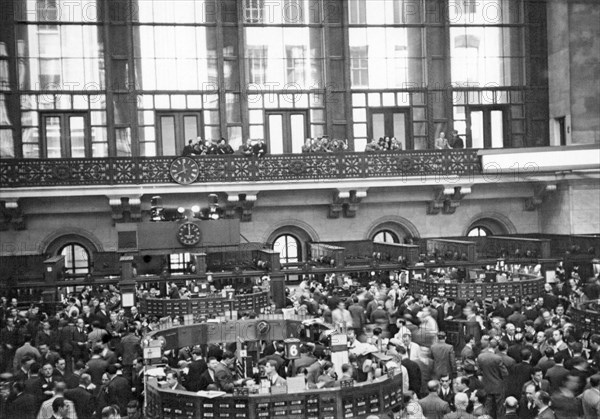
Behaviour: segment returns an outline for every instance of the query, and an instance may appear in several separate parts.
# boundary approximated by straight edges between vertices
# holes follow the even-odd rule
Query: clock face
[[[199,168],[197,162],[193,159],[189,157],[179,157],[172,161],[170,168],[170,174],[174,181],[180,184],[190,184],[194,182],[197,178],[199,174]]]
[[[190,222],[186,222],[180,226],[177,232],[177,238],[181,244],[187,246],[191,246],[195,245],[200,242],[201,238],[201,232],[199,227],[194,223]]]

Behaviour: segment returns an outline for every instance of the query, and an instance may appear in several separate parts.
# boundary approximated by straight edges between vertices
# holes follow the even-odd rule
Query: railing
[[[589,332],[589,334],[600,334],[600,300],[593,300],[574,305],[569,310],[569,314],[571,317],[574,324],[580,331]]]
[[[199,156],[193,157],[199,166],[200,174],[196,183],[322,179],[396,177],[419,176],[474,175],[482,173],[481,163],[477,149],[457,150],[428,150],[366,153],[351,152],[311,154],[270,155],[260,158],[235,155],[223,156]],[[128,158],[27,159],[14,159],[0,160],[0,184],[3,188],[52,186],[152,184],[173,183],[168,169],[175,157],[132,157]]]
[[[459,283],[453,282],[449,283],[424,280],[411,279],[410,284],[410,290],[414,293],[426,294],[429,298],[439,296],[442,289],[445,296],[462,299],[476,298],[479,299],[493,299],[502,298],[506,296],[512,296],[518,299],[529,296],[540,296],[544,290],[545,278],[528,275],[523,275],[522,279],[518,281],[483,283]]]
[[[398,374],[390,378],[386,375],[371,382],[359,383],[352,387],[342,387],[289,392],[283,386],[279,393],[248,395],[233,395],[229,394],[213,399],[204,398],[193,392],[181,391],[159,388],[155,379],[149,379],[147,388],[148,406],[145,415],[148,419],[200,417],[223,418],[239,418],[256,419],[264,417],[282,417],[288,419],[335,419],[345,417],[363,419],[375,414],[388,415],[392,409],[399,410],[402,405],[402,375]]]

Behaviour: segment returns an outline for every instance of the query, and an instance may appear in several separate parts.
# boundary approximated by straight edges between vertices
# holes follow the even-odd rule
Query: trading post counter
[[[357,383],[352,387],[297,391],[293,393],[236,395],[228,394],[214,398],[203,397],[193,392],[171,390],[159,388],[156,379],[148,378],[146,418],[154,419],[163,418],[167,419],[194,418],[242,418],[249,419],[272,418],[299,419],[325,419],[354,418],[363,419],[372,414],[383,414],[399,408],[402,404],[401,373],[390,378],[386,375],[371,382]]]
[[[140,303],[142,311],[148,314],[160,317],[167,316],[182,316],[192,313],[197,316],[208,317],[216,315],[220,315],[233,310],[260,313],[262,309],[269,306],[269,294],[266,290],[249,294],[241,294],[225,297],[220,294],[213,294],[202,297],[187,299],[175,299],[151,298],[141,299]]]
[[[428,280],[414,279],[410,281],[410,290],[414,293],[419,293],[424,294],[431,298],[438,296],[443,296],[461,299],[479,298],[480,299],[492,299],[503,298],[506,296],[513,296],[516,298],[523,298],[531,296],[537,297],[543,293],[546,280],[542,277],[538,277],[531,275],[523,275],[523,279],[517,281],[482,283],[433,282]]]

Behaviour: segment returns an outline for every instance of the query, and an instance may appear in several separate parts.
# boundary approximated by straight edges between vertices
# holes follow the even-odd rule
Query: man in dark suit
[[[67,374],[65,378],[65,382],[68,389],[72,389],[78,387],[79,385],[80,378],[85,368],[85,364],[81,361],[78,361],[75,365],[74,369],[72,374]]]
[[[73,351],[73,359],[75,363],[80,360],[86,362],[88,358],[87,337],[87,333],[84,320],[80,318],[76,322],[76,326],[74,330],[72,335]]]
[[[109,405],[117,405],[120,410],[121,416],[125,416],[127,412],[126,408],[128,403],[132,398],[131,387],[127,379],[117,374],[117,367],[113,365],[108,366],[106,371],[108,375],[109,381],[106,387],[107,401]]]
[[[512,396],[516,398],[521,396],[522,390],[525,383],[530,380],[534,367],[530,365],[531,352],[525,348],[521,350],[522,362],[515,365],[509,380],[510,385],[508,387],[506,393],[508,396]]]
[[[6,402],[7,404],[7,417],[10,418],[31,419],[35,419],[37,412],[36,408],[37,404],[33,395],[24,392],[24,386],[23,382],[19,381],[13,384],[13,393],[8,398]]]
[[[455,393],[452,388],[452,380],[449,375],[445,375],[440,378],[441,385],[438,391],[438,396],[443,400],[447,402],[451,410],[455,411],[454,399]]]
[[[190,364],[188,368],[188,372],[187,377],[185,381],[185,386],[188,391],[196,392],[200,390],[201,376],[208,370],[207,364],[201,356],[202,352],[200,348],[195,348],[192,354],[193,360]]]
[[[496,412],[496,418],[502,415],[505,391],[503,383],[504,378],[508,376],[508,371],[500,356],[494,353],[488,348],[480,353],[477,360],[482,376],[482,382],[487,395],[486,403],[487,411],[492,413]]]
[[[323,374],[323,363],[324,365],[326,355],[325,355],[324,351],[315,351],[314,355],[315,354],[318,360],[307,368],[307,380],[308,384],[312,384],[317,385],[318,377]]]
[[[95,408],[95,401],[93,395],[87,389],[91,382],[91,376],[85,373],[81,375],[79,385],[75,388],[65,390],[64,395],[66,399],[71,400],[74,404],[78,419],[92,419]]]
[[[200,390],[218,390],[219,388],[217,382],[216,372],[219,368],[220,362],[214,357],[209,357],[207,363],[208,369],[201,375],[200,382]]]
[[[521,397],[519,405],[517,411],[519,419],[533,419],[537,416],[538,410],[537,406],[535,403],[535,394],[536,392],[535,387],[532,383],[531,385],[526,385],[525,390],[525,394]]]
[[[402,358],[401,363],[406,369],[408,374],[409,385],[409,389],[411,390],[419,397],[421,390],[422,373],[419,366],[416,362],[409,359],[406,349],[402,346],[397,346],[396,349]]]
[[[109,365],[108,361],[104,360],[101,355],[102,348],[99,344],[93,348],[93,353],[92,358],[88,361],[87,366],[87,372],[91,377],[92,382],[96,387],[100,387],[102,384],[102,376],[106,371]]]
[[[166,378],[167,388],[171,390],[182,391],[186,391],[186,388],[182,386],[179,382],[178,376],[176,372],[171,370],[166,373]]]
[[[508,396],[505,402],[505,414],[503,419],[519,419],[517,412],[518,403],[517,399],[511,396]]]
[[[538,413],[535,419],[555,419],[554,412],[550,409],[549,405],[551,400],[549,394],[542,391],[538,391],[535,395],[534,399],[537,407],[538,407]]]
[[[442,419],[444,415],[451,412],[450,408],[448,403],[440,398],[438,394],[439,386],[439,381],[433,380],[428,382],[427,386],[429,393],[427,396],[419,400],[419,403],[423,411],[423,416],[429,419]]]
[[[434,362],[433,373],[434,377],[438,378],[447,375],[451,378],[455,376],[456,370],[455,352],[453,346],[446,343],[446,336],[445,332],[439,332],[437,336],[438,338],[438,342],[433,344],[430,349]]]

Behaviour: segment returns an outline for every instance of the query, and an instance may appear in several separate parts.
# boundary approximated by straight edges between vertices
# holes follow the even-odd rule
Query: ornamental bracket
[[[545,198],[549,195],[557,190],[557,184],[551,184],[543,183],[534,185],[534,193],[533,197],[527,198],[525,201],[524,207],[525,211],[534,211],[538,209],[542,204]]]
[[[116,223],[140,221],[142,217],[141,206],[141,195],[128,195],[124,196],[108,195],[109,204],[111,208],[113,222]]]
[[[440,211],[444,214],[454,214],[456,210],[460,205],[460,202],[464,197],[472,192],[472,188],[470,185],[458,186],[449,185],[442,188],[437,188],[435,196],[433,200],[427,203],[427,215],[436,215],[440,213]]]
[[[11,224],[14,230],[24,230],[26,226],[24,219],[24,215],[22,209],[19,205],[18,199],[9,199],[0,201],[0,231],[8,230]]]

